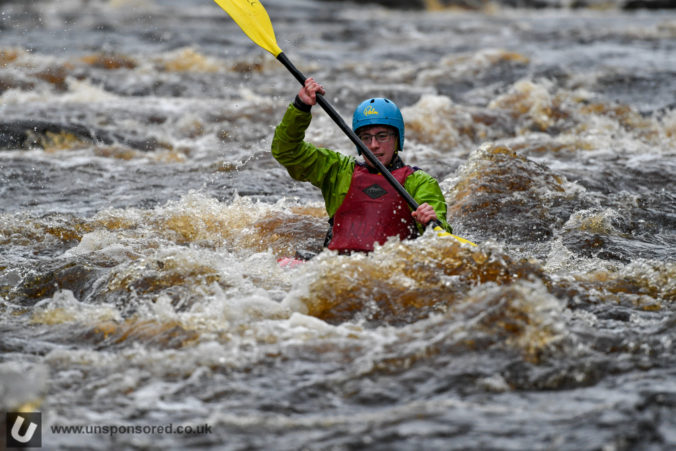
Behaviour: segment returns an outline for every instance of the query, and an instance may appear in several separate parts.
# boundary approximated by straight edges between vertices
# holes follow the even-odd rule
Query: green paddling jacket
[[[304,141],[305,132],[311,121],[311,113],[303,111],[291,104],[288,108],[281,122],[276,129],[271,147],[273,157],[285,167],[292,178],[299,181],[307,181],[321,190],[329,217],[333,217],[345,198],[350,186],[356,162],[355,158],[324,148],[319,148],[310,143]],[[452,229],[446,220],[447,208],[446,203],[438,183],[433,177],[421,170],[417,170],[405,180],[404,187],[419,204],[428,203],[434,210],[445,229],[452,234]],[[417,223],[420,233],[424,232],[422,225]]]

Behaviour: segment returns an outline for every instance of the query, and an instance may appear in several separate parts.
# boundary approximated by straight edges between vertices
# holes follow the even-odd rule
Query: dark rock
[[[623,9],[627,10],[648,9],[672,9],[676,8],[676,0],[628,0],[623,4]]]
[[[105,130],[96,130],[80,124],[62,124],[46,121],[35,121],[23,119],[6,122],[0,122],[0,150],[24,150],[38,148],[46,148],[53,144],[59,144],[60,138],[73,140],[72,145],[120,144],[140,151],[151,151],[161,147],[170,148],[169,144],[162,142],[151,136],[142,136],[124,135],[117,133],[111,133]]]
[[[67,133],[79,140],[87,142],[94,142],[98,140],[96,136],[87,128],[81,125],[69,124],[66,125],[42,121],[19,120],[16,121],[0,123],[0,149],[6,150],[19,149],[27,149],[39,147],[44,147],[44,142],[49,133],[57,135]]]

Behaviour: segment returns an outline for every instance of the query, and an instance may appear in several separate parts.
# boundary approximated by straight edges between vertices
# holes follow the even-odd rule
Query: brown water
[[[414,242],[388,243],[369,255],[339,256],[327,251],[298,268],[281,269],[275,259],[303,250],[320,251],[327,225],[320,194],[311,185],[296,183],[268,154],[273,131],[299,86],[280,64],[249,41],[216,4],[209,1],[64,1],[0,3],[0,407],[43,412],[43,446],[48,449],[520,449],[672,449],[676,443],[676,190],[676,13],[669,11],[564,10],[390,11],[381,7],[294,0],[265,2],[281,47],[303,71],[321,81],[333,103],[348,120],[355,104],[369,95],[389,96],[402,107],[407,129],[404,159],[440,179],[455,232],[480,244],[474,249],[429,234]],[[210,424],[209,434],[57,433],[53,426],[167,426]],[[307,139],[352,155],[354,148],[318,107]]]

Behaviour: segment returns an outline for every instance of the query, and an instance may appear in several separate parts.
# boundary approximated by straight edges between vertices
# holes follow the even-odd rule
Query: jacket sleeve
[[[311,121],[311,113],[302,111],[292,104],[288,108],[280,124],[276,128],[271,147],[273,157],[286,168],[290,176],[295,180],[309,182],[321,190],[329,217],[333,215],[340,205],[348,191],[355,162],[353,158],[325,148],[319,148],[309,143],[304,141],[305,132]]]
[[[452,228],[447,221],[447,204],[437,180],[428,174],[421,170],[417,170],[406,179],[404,187],[419,204],[426,203],[433,207],[443,227],[447,232],[452,233]]]

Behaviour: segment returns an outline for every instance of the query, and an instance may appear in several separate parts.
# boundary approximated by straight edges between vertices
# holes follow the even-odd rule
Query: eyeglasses
[[[370,134],[360,134],[359,139],[365,144],[369,144],[374,137],[378,143],[382,143],[386,142],[392,136],[394,136],[394,133],[388,132],[380,132],[374,135]]]

